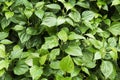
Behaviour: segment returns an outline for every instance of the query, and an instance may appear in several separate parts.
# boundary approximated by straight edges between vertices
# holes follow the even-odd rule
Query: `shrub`
[[[120,48],[120,2],[119,0],[0,0],[0,76],[0,80],[119,80],[120,70],[120,62],[119,58]]]

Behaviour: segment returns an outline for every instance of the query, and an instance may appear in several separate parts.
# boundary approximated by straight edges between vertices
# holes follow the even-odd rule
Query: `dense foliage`
[[[120,0],[0,0],[0,80],[119,80],[120,78],[120,47]]]

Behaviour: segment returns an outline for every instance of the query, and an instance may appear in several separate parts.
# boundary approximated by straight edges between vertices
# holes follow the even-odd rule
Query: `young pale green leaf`
[[[18,31],[20,31],[24,29],[25,28],[21,25],[18,25],[14,26],[13,30]]]
[[[52,50],[49,55],[49,59],[51,60],[55,60],[56,58],[60,53],[60,49],[59,48],[57,49],[52,49]]]
[[[57,21],[56,17],[50,16],[52,17],[47,17],[43,18],[42,26],[43,25],[44,25],[48,27],[52,27],[57,25]]]
[[[59,5],[57,4],[49,4],[45,6],[47,7],[47,8],[59,10],[61,9]]]
[[[44,15],[44,11],[41,9],[35,11],[35,15],[42,20],[42,19]]]
[[[5,1],[5,3],[8,7],[12,5],[14,2],[12,1],[8,2],[10,1]]]
[[[58,32],[57,37],[58,35],[59,39],[63,41],[64,42],[66,42],[68,38],[68,36],[65,30],[60,30],[62,31]]]
[[[31,9],[25,9],[24,12],[25,15],[28,19],[32,16],[33,12]]]
[[[113,64],[109,61],[102,61],[102,63],[100,67],[101,71],[105,77],[106,79],[112,74],[113,70]]]
[[[61,16],[60,15],[57,19],[57,26],[61,25],[61,24],[65,23],[65,18]]]
[[[47,55],[48,57],[47,53],[46,55],[40,57],[39,61],[41,65],[45,64],[45,63],[47,59]]]
[[[74,64],[71,57],[69,55],[63,58],[62,59],[60,62],[60,69],[66,72],[71,73],[74,71]]]
[[[12,44],[13,42],[7,39],[4,39],[0,41],[0,43],[5,44]]]
[[[119,5],[120,4],[120,0],[113,0],[112,3],[112,5]]]
[[[0,77],[2,77],[4,75],[5,71],[6,70],[2,69],[0,71]]]
[[[8,33],[6,32],[0,32],[0,40],[2,40],[8,37]]]
[[[0,58],[5,58],[5,54],[6,56],[5,51],[5,45],[1,44],[0,45]]]
[[[13,15],[14,17],[14,12],[12,12],[8,11],[10,12],[5,12],[5,16],[7,20],[8,19],[12,17]]]
[[[67,49],[65,49],[65,52],[70,55],[75,56],[82,56],[82,53],[81,48],[77,45],[69,45]]]
[[[69,40],[81,39],[85,39],[86,38],[80,35],[75,33],[76,32],[71,32],[69,36],[68,37]]]
[[[52,37],[45,37],[45,42],[42,46],[43,49],[52,49],[53,47],[57,47],[59,45],[58,40],[59,39],[55,36],[50,36]]]
[[[73,11],[68,14],[71,19],[76,22],[80,22],[81,17],[79,12],[77,11]]]
[[[82,20],[86,21],[90,21],[91,20],[95,17],[95,13],[92,11],[87,11],[89,10],[85,11],[82,13]]]
[[[120,26],[119,28],[120,24],[119,22],[115,22],[117,23],[113,23],[108,29],[113,35],[116,35],[114,36],[120,35],[120,31],[119,33],[120,30]]]
[[[109,52],[111,57],[114,58],[112,59],[116,61],[118,58],[118,53],[116,48],[110,48],[113,50]]]
[[[42,68],[35,65],[30,68],[30,73],[32,77],[33,80],[38,80],[41,76],[43,72],[43,69]]]
[[[14,70],[14,74],[18,75],[22,75],[26,73],[29,69],[29,67],[23,62],[25,61],[19,61],[16,66],[15,65],[13,72]]]

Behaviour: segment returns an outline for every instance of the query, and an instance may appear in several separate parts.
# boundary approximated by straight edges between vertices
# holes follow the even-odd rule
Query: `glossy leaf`
[[[17,75],[21,75],[26,73],[29,69],[29,68],[23,61],[19,61],[15,67],[14,68],[14,73]]]
[[[69,45],[67,49],[65,49],[65,52],[70,55],[75,56],[82,56],[82,53],[81,48],[77,45]]]
[[[39,79],[43,72],[42,68],[35,65],[34,66],[30,68],[30,73],[32,77],[33,80],[35,80]]]
[[[113,70],[113,64],[109,61],[102,61],[101,68],[100,66],[101,71],[105,77],[106,79],[112,74]]]

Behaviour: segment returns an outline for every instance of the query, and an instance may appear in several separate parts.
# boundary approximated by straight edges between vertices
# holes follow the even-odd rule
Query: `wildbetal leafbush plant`
[[[120,80],[120,22],[120,0],[0,0],[0,80]]]

